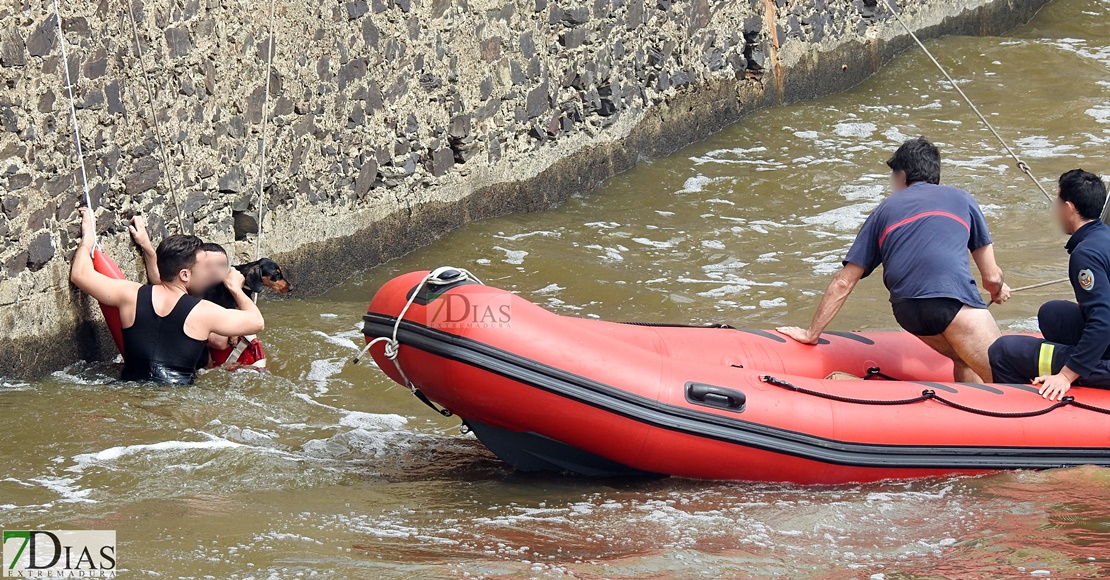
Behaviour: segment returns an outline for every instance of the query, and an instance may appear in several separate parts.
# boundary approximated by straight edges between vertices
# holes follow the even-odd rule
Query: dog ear
[[[261,292],[263,285],[261,270],[258,265],[253,265],[244,272],[245,283],[250,292],[255,293]]]

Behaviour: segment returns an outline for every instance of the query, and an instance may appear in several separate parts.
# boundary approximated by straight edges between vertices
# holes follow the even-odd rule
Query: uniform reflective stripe
[[[1038,370],[1038,376],[1044,376],[1053,374],[1052,369],[1052,362],[1055,345],[1049,342],[1045,342],[1041,344],[1039,355]]]

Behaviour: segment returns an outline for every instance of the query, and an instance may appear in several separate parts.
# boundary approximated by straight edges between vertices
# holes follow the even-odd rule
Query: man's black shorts
[[[919,336],[933,336],[942,334],[965,304],[959,300],[946,297],[933,298],[907,299],[892,304],[894,316],[901,327],[912,334]]]

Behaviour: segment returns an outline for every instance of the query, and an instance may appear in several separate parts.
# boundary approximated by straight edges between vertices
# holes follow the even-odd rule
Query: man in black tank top
[[[121,379],[189,385],[195,378],[196,362],[205,348],[209,336],[214,333],[227,336],[255,334],[264,329],[264,321],[256,305],[243,292],[243,275],[234,269],[229,269],[223,281],[236,300],[237,310],[231,310],[189,295],[191,285],[207,283],[199,274],[206,258],[202,242],[194,236],[177,235],[166,237],[156,251],[161,284],[154,286],[110,278],[95,271],[91,257],[95,236],[91,211],[82,208],[82,238],[71,269],[71,282],[103,304],[119,308],[123,328],[125,365]]]

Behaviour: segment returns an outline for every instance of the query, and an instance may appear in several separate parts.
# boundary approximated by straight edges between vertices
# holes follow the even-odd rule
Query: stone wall
[[[275,3],[273,69],[267,80],[269,4],[239,0],[103,0],[64,4],[62,17],[89,185],[102,247],[137,281],[142,269],[126,233],[126,220],[139,211],[149,219],[154,239],[181,230],[233,247],[241,258],[253,258],[263,207],[261,252],[283,262],[302,293],[325,289],[350,274],[411,250],[470,220],[517,211],[542,210],[633,166],[639,157],[662,155],[715,132],[754,109],[847,89],[910,43],[880,0],[552,0],[371,0]],[[68,263],[77,244],[76,208],[82,197],[56,24],[49,2],[9,0],[0,9],[0,285],[0,376],[32,376],[75,360],[113,354],[96,306],[68,283]],[[903,15],[922,35],[997,33],[1028,19],[1046,0],[902,0]],[[263,137],[268,154],[264,171],[259,160]]]

